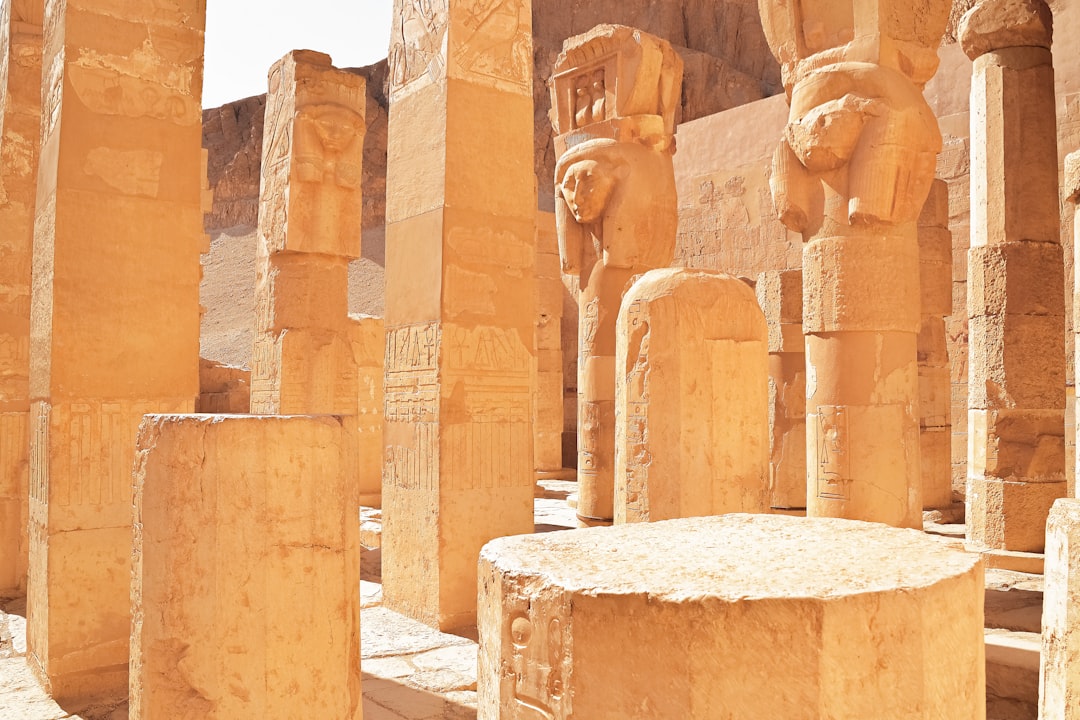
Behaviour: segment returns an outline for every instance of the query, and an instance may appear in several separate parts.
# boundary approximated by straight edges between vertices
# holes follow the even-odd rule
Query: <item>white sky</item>
[[[266,92],[268,70],[275,61],[292,49],[309,49],[329,53],[337,67],[357,67],[373,63],[387,56],[393,0],[207,0],[207,28],[206,33],[203,108],[216,107],[231,101]]]

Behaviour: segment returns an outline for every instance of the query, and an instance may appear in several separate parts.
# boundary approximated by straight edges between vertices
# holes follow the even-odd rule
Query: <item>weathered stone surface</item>
[[[222,414],[247,414],[250,404],[250,370],[212,362],[204,359],[200,359],[200,393],[196,409],[199,413]]]
[[[132,719],[175,716],[179,711],[212,720],[231,718],[361,717],[358,509],[356,484],[347,469],[349,446],[341,419],[329,416],[276,418],[150,415],[140,427],[134,477],[135,539],[133,552],[130,704]]]
[[[642,522],[734,512],[765,512],[769,506],[768,377],[768,329],[753,292],[744,281],[712,270],[660,269],[643,273],[625,293],[617,320],[615,398],[615,523]]]
[[[1007,48],[1027,47],[1050,48],[1053,34],[1053,16],[1045,0],[980,0],[963,16],[958,29],[958,39],[965,53],[973,60],[986,53]]]
[[[258,414],[302,414],[323,413],[356,415],[356,374],[348,331],[348,261],[360,256],[361,234],[360,223],[365,92],[363,78],[332,67],[330,57],[310,51],[292,51],[271,68],[265,132],[272,138],[264,148],[257,255],[255,342],[252,375],[252,411]]]
[[[1055,501],[1046,524],[1046,558],[1044,596],[1042,619],[1042,647],[1040,669],[1039,720],[1075,720],[1080,717],[1080,709],[1075,700],[1080,686],[1080,556],[1080,501],[1072,498],[1063,498]]]
[[[534,714],[552,718],[639,717],[706,720],[728,711],[739,717],[795,718],[935,717],[946,706],[951,718],[985,718],[983,627],[983,570],[979,556],[947,548],[917,532],[841,520],[729,515],[499,539],[482,551],[478,719],[485,720]]]
[[[677,205],[672,158],[676,105],[682,78],[682,62],[667,42],[629,27],[602,25],[567,41],[551,80],[552,118],[559,158],[555,172],[556,220],[563,273],[579,277],[578,358],[578,514],[583,524],[609,524],[614,517],[615,470],[616,324],[622,297],[635,275],[668,265],[673,257],[677,223]]]
[[[467,4],[396,2],[391,36],[387,192],[385,443],[383,474],[384,529],[382,539],[385,606],[446,630],[475,623],[477,559],[481,545],[497,536],[531,532],[534,479],[532,417],[535,328],[536,194],[531,162],[532,84],[531,1],[501,3],[478,17]]]
[[[961,23],[961,43],[974,62],[971,90],[971,178],[972,232],[968,263],[967,304],[970,330],[968,494],[967,537],[970,542],[1004,550],[1041,551],[1046,516],[1054,499],[1065,495],[1065,352],[1064,252],[1060,245],[1061,226],[1058,189],[1058,161],[1053,64],[1049,48],[1053,22],[1044,0],[980,0]]]
[[[802,272],[794,270],[762,272],[757,278],[755,287],[758,303],[764,313],[769,333],[769,426],[770,432],[769,503],[772,508],[788,510],[806,508],[806,381],[805,348],[802,327]]]
[[[909,6],[883,0],[860,0],[831,7],[827,22],[823,6],[810,0],[782,4],[761,0],[762,27],[780,65],[791,108],[769,178],[776,215],[790,230],[803,234],[803,331],[806,335],[808,514],[878,521],[906,527],[922,527],[921,474],[919,455],[917,336],[920,326],[920,271],[916,224],[931,185],[942,136],[921,89],[937,70],[940,38],[948,20],[949,2],[940,0]]]
[[[204,239],[200,99],[205,2],[195,0],[151,4],[102,2],[75,4],[47,1],[44,30],[42,138],[34,244],[34,283],[31,313],[31,418],[29,622],[29,662],[59,700],[123,692],[127,685],[130,626],[131,497],[132,440],[142,416],[150,412],[191,412],[198,394],[199,255]]]
[[[25,591],[28,556],[28,453],[31,265],[39,140],[42,31],[42,4],[33,2],[8,2],[0,6],[0,594]]]

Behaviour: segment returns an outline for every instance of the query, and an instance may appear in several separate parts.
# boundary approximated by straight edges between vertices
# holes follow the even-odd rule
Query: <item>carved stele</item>
[[[752,289],[743,281],[716,271],[667,268],[645,272],[627,291],[618,317],[616,363],[615,523],[642,522],[734,512],[765,512],[768,507],[768,329]]]
[[[921,527],[917,346],[920,323],[919,262],[916,222],[930,186],[941,139],[936,120],[920,91],[937,69],[937,49],[951,9],[948,0],[843,0],[759,0],[766,37],[780,65],[791,108],[789,121],[775,155],[771,183],[777,214],[790,229],[803,233],[804,332],[807,339],[807,514],[879,521],[900,526]]]
[[[30,665],[58,699],[127,693],[131,572],[133,439],[143,414],[193,411],[199,388],[199,255],[202,243],[201,109],[205,0],[158,2],[83,2],[45,1],[44,9],[42,136],[34,240],[31,315],[31,473],[27,656]]]
[[[383,463],[383,600],[388,607],[436,626],[451,628],[475,624],[477,556],[484,542],[499,536],[533,531],[533,438],[536,198],[533,159],[531,3],[526,0],[396,0],[391,52],[387,176],[385,441]]]
[[[962,18],[958,33],[963,49],[973,61],[971,95],[971,246],[968,252],[968,285],[969,349],[967,539],[975,545],[1012,551],[1043,551],[1046,519],[1055,499],[1066,496],[1065,403],[1066,394],[1064,261],[1061,243],[1054,71],[1051,50],[1053,16],[1043,0],[981,0]]]
[[[665,41],[629,27],[602,25],[567,41],[555,65],[551,86],[557,162],[555,181],[556,219],[563,272],[579,276],[578,443],[579,521],[585,525],[610,523],[614,517],[615,453],[615,328],[622,295],[634,275],[670,264],[674,256],[677,220],[677,204],[672,157],[674,150],[674,116],[681,92],[682,61]]]
[[[0,254],[3,258],[0,273],[0,595],[17,595],[25,591],[28,555],[28,458],[31,264],[39,141],[42,34],[41,3],[19,1],[0,3]]]

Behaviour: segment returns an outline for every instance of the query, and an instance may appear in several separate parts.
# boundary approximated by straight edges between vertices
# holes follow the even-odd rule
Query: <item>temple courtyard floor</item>
[[[361,514],[361,542],[368,548],[362,555],[361,650],[365,720],[476,720],[477,647],[475,631],[452,635],[439,632],[382,606],[380,531],[380,511],[366,508]],[[1035,720],[1037,703],[1042,595],[1042,575],[1038,572],[1039,556],[1004,560],[989,558],[986,573],[986,632],[988,720]],[[26,598],[0,598],[0,720],[127,720],[127,699],[111,703],[62,707],[46,695],[26,667]],[[566,501],[576,484],[557,480],[540,482],[535,503],[535,522],[538,533],[574,527],[574,511]],[[945,543],[962,544],[963,525],[938,522],[928,516],[927,531]]]

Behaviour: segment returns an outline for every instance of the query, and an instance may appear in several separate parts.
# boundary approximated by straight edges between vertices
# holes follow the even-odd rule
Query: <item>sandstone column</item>
[[[643,522],[736,512],[764,513],[768,507],[768,329],[752,289],[742,280],[713,270],[666,268],[645,272],[626,292],[617,322],[616,355],[615,523]]]
[[[948,226],[949,216],[948,187],[945,181],[935,179],[919,220],[918,232],[921,298],[921,325],[918,340],[920,407],[920,434],[923,508],[947,509],[952,507],[951,398],[951,370],[949,361],[944,317],[952,314],[952,236]]]
[[[0,3],[0,595],[25,590],[28,552],[27,515],[28,511],[30,294],[32,249],[39,136],[43,0],[16,0]]]
[[[269,90],[265,113],[259,225],[256,264],[256,321],[252,376],[251,407],[252,414],[336,414],[345,417],[349,433],[364,450],[358,451],[356,468],[367,502],[378,502],[381,480],[381,423],[359,418],[360,374],[357,354],[382,357],[382,322],[377,318],[356,319],[348,315],[348,263],[361,255],[362,173],[366,89],[364,77],[333,67],[329,55],[298,49],[279,60],[269,71]],[[374,342],[377,348],[362,347]]]
[[[30,386],[31,398],[30,551],[28,601],[28,661],[58,699],[126,691],[130,626],[131,530],[131,472],[136,431],[143,413],[192,411],[198,391],[199,307],[199,251],[203,236],[201,204],[201,88],[205,3],[201,0],[162,3],[48,0],[45,4],[41,150],[34,240]]]
[[[967,537],[973,544],[1013,551],[1042,551],[1045,539],[1045,522],[1054,500],[1066,494],[1064,431],[1065,388],[1063,255],[1060,240],[1054,77],[1051,52],[1052,14],[1043,0],[983,0],[965,15],[958,31],[964,51],[974,61],[971,100],[971,248],[968,255],[969,371],[969,434],[967,506]]]
[[[480,547],[493,537],[532,532],[534,479],[532,415],[535,312],[534,285],[536,206],[533,149],[531,2],[522,0],[491,3],[472,0],[396,1],[390,58],[390,108],[387,171],[385,446],[383,474],[383,600],[388,607],[446,629],[475,623],[477,563]]]
[[[355,485],[345,468],[350,462],[343,421],[339,417],[153,416],[146,417],[139,431],[134,477],[135,536],[133,549],[130,720],[187,717],[205,720],[328,718],[351,720],[361,717],[358,505]]]
[[[765,315],[768,328],[769,364],[770,464],[769,471],[769,504],[772,509],[782,511],[805,512],[807,495],[806,450],[806,367],[805,344],[802,329],[802,270],[768,271],[759,275],[755,285],[758,302]]]
[[[1063,193],[1066,201],[1074,205],[1074,221],[1073,225],[1074,237],[1073,243],[1074,259],[1074,268],[1076,259],[1080,254],[1080,149],[1068,155],[1065,160]],[[1073,307],[1074,331],[1080,341],[1080,326],[1074,320],[1079,317],[1077,310],[1080,306],[1080,285],[1074,281]],[[1075,354],[1080,358],[1080,343],[1075,346]],[[1075,392],[1080,398],[1080,387],[1076,387],[1074,382]],[[1078,437],[1080,437],[1080,424],[1077,428]]]
[[[534,461],[538,477],[563,477],[562,436],[564,425],[564,408],[562,336],[563,299],[566,292],[561,280],[561,270],[554,214],[541,212],[538,216],[536,258],[536,394],[534,404]]]
[[[775,157],[771,183],[778,216],[790,229],[803,233],[804,328],[807,357],[807,514],[884,522],[895,526],[921,527],[917,338],[920,325],[919,258],[916,222],[932,181],[941,138],[933,112],[922,95],[922,88],[938,68],[937,49],[951,9],[949,0],[929,0],[916,6],[902,0],[846,0],[839,5],[829,0],[759,0],[766,37],[781,65],[783,81],[790,98],[790,119]]]
[[[556,155],[555,204],[563,272],[579,276],[578,442],[579,520],[584,525],[610,524],[614,516],[615,454],[615,328],[622,295],[635,275],[671,264],[674,256],[677,220],[677,204],[672,157],[674,150],[674,116],[681,92],[682,61],[666,42],[629,27],[603,25],[567,41],[555,65],[551,86]]]

